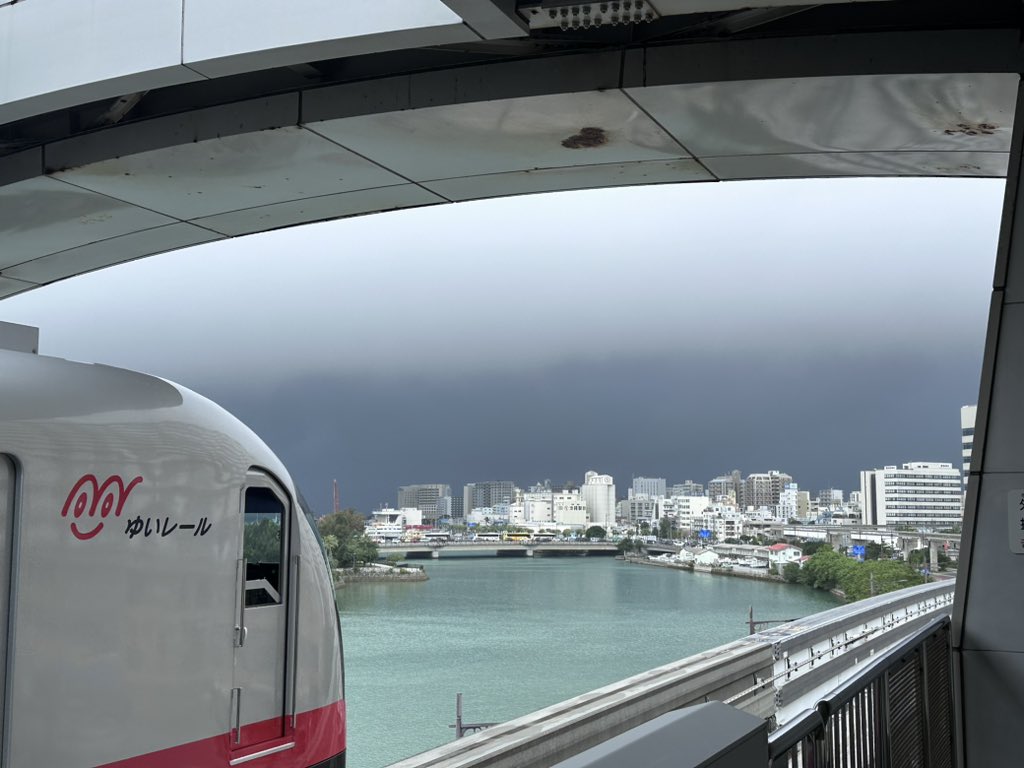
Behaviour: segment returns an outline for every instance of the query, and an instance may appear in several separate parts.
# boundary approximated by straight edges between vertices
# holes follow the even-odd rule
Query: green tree
[[[589,539],[603,539],[607,537],[607,532],[603,527],[595,525],[587,528],[584,535]]]
[[[617,549],[621,554],[625,554],[639,550],[641,547],[641,543],[631,537],[626,536],[617,543]]]
[[[831,547],[826,541],[805,541],[800,546],[804,555],[809,557],[814,555],[818,551],[824,548],[832,549]]]
[[[799,583],[801,580],[801,569],[799,564],[791,562],[784,565],[782,573],[784,580],[789,583]]]
[[[924,577],[907,562],[888,560],[873,560],[859,562],[829,548],[821,548],[808,560],[799,574],[784,571],[784,576],[788,581],[791,575],[798,581],[819,589],[828,590],[837,589],[842,591],[848,600],[854,601],[900,589],[924,582]]]
[[[659,521],[659,531],[658,535],[660,539],[668,540],[673,538],[672,533],[672,525],[670,520],[666,517],[662,517]]]
[[[365,520],[355,509],[346,509],[322,517],[318,524],[331,558],[336,567],[354,568],[361,562],[371,562],[377,558],[377,545],[364,534]],[[332,550],[328,545],[329,536],[335,545]]]

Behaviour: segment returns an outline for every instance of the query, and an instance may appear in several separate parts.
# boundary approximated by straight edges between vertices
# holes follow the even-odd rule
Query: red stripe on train
[[[345,733],[346,717],[344,700],[322,708],[298,714],[294,733],[287,738],[280,738],[242,750],[231,750],[229,733],[105,764],[96,768],[224,768],[230,761],[280,745],[294,741],[295,746],[266,756],[249,760],[242,764],[249,768],[307,768],[341,753],[345,748]],[[252,725],[262,730],[263,725],[273,726],[280,721],[276,719]]]

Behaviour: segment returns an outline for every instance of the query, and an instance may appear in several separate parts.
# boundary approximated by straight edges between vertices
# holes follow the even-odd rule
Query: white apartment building
[[[861,521],[866,524],[879,525],[905,525],[914,528],[946,528],[959,524],[962,520],[961,472],[950,463],[930,462],[909,462],[900,467],[888,466],[881,469],[862,471],[860,477],[862,506]]]
[[[591,525],[598,525],[610,530],[615,523],[616,513],[615,486],[612,476],[600,474],[594,471],[588,471],[585,475],[584,483],[581,489],[582,497],[585,502]]]
[[[694,519],[702,516],[710,506],[711,500],[706,496],[674,496],[669,498],[661,500],[659,505],[660,509],[656,513],[658,518],[665,516],[674,516],[682,527],[693,527]]]
[[[794,483],[787,483],[780,492],[778,506],[778,514],[781,519],[787,520],[799,517],[799,491],[798,484]]]
[[[977,405],[966,405],[960,408],[960,415],[962,439],[962,458],[963,480],[965,486],[969,475],[971,458],[973,449],[973,441],[975,428]]]
[[[721,541],[727,538],[737,538],[743,534],[744,530],[745,518],[739,515],[707,513],[695,518],[695,530],[702,528],[712,531],[716,538]]]

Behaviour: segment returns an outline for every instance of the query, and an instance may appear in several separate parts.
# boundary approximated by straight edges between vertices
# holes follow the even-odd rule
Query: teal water
[[[629,676],[745,636],[748,607],[754,605],[757,618],[794,618],[822,611],[837,604],[830,595],[804,587],[629,564],[609,558],[441,558],[425,565],[431,580],[422,583],[349,585],[338,591],[344,642],[348,723],[348,767],[379,768],[453,739],[456,692],[463,692],[465,722],[508,720]]]

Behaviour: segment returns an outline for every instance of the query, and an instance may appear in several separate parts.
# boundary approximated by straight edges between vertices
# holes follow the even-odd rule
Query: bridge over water
[[[1024,687],[1024,593],[1012,587],[1024,580],[1019,503],[1024,493],[1024,241],[1017,229],[1024,141],[1022,17],[1016,0],[831,2],[795,7],[771,0],[645,0],[644,18],[595,21],[594,4],[519,0],[397,0],[388,3],[246,0],[21,0],[0,5],[0,296],[11,295],[100,268],[198,243],[344,216],[514,194],[623,185],[777,178],[868,176],[1008,177],[978,404],[960,567],[950,629],[956,709],[956,758],[965,766],[1012,765],[1020,761],[1017,718]],[[742,649],[735,649],[739,679],[758,684]],[[522,728],[524,751],[541,734]],[[528,231],[529,222],[509,222],[509,231]],[[542,11],[558,15],[550,27]]]
[[[609,556],[618,554],[617,545],[607,542],[501,542],[454,541],[450,542],[389,543],[379,544],[377,549],[382,553],[402,553],[411,558],[427,556],[436,559],[444,555],[513,556],[529,557],[538,556],[583,556],[594,555]]]

